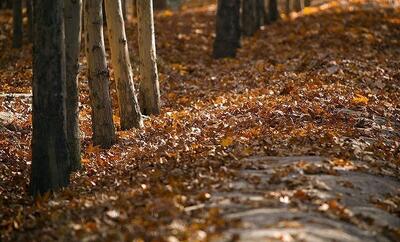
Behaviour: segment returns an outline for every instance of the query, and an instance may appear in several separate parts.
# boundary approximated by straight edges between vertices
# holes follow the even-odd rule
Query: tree
[[[22,45],[23,32],[22,13],[22,1],[20,0],[14,0],[13,3],[13,47],[16,48],[20,48]]]
[[[278,20],[279,18],[278,4],[277,0],[269,0],[269,20],[270,22],[274,22]]]
[[[267,16],[265,10],[265,1],[263,0],[257,0],[258,17],[260,22],[260,26],[265,24],[266,22],[267,24]]]
[[[292,4],[292,0],[286,0],[285,3],[285,15],[286,13],[287,17],[290,17],[291,10],[292,10],[291,6]]]
[[[236,51],[240,46],[240,0],[218,0],[218,4],[216,22],[216,36],[213,47],[213,54],[214,58],[236,57]]]
[[[160,113],[160,95],[156,57],[156,52],[154,28],[153,11],[152,0],[143,0],[141,1],[137,1],[138,29],[138,35],[140,66],[139,65],[141,79],[140,86],[140,101],[142,113],[147,115]]]
[[[67,137],[71,163],[71,169],[76,170],[80,168],[81,153],[79,129],[79,101],[78,82],[79,62],[79,58],[81,42],[81,26],[82,18],[81,20],[82,0],[64,0],[64,12],[65,34],[66,69],[66,92],[67,128]]]
[[[143,123],[139,105],[137,99],[135,92],[130,62],[127,42],[121,5],[121,0],[105,0],[106,11],[108,26],[107,26],[111,52],[112,65],[114,69],[114,74],[116,83],[119,106],[121,124],[121,128],[124,130],[134,127],[139,128],[143,126]]]
[[[65,66],[63,16],[63,0],[35,0],[34,12],[35,18],[34,28],[35,34],[33,43],[34,47],[33,52],[33,108],[32,115],[33,119],[32,148],[32,165],[30,185],[30,191],[32,195],[42,194],[48,191],[56,190],[69,184],[70,166],[67,143],[66,126],[65,93]]]
[[[304,0],[294,0],[294,10],[297,12],[301,11],[304,7]]]
[[[258,0],[246,0],[242,2],[242,30],[244,35],[247,36],[253,36],[255,32],[259,29],[260,25],[258,2]]]
[[[31,43],[33,39],[33,0],[26,0],[27,13],[28,23],[28,38]]]
[[[85,0],[85,4],[84,9],[86,37],[85,39],[86,43],[85,49],[88,63],[88,75],[92,113],[92,120],[93,142],[95,145],[99,145],[104,148],[110,147],[116,142],[115,129],[112,117],[112,109],[111,100],[109,92],[109,72],[107,66],[103,33],[103,23],[102,0]]]
[[[168,4],[167,5],[167,0],[154,0],[154,9],[157,10],[162,10],[167,8]]]
[[[311,0],[304,0],[304,7],[310,7],[311,5]]]

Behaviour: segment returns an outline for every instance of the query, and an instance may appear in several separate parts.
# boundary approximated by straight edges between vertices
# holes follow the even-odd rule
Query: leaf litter
[[[31,47],[28,43],[21,51],[10,50],[11,30],[11,12],[4,12],[0,17],[0,86],[0,147],[0,219],[1,241],[49,241],[54,240],[111,241],[258,241],[262,239],[281,241],[310,240],[314,239],[348,241],[398,241],[400,237],[400,193],[399,189],[400,139],[400,58],[400,10],[385,1],[330,1],[267,26],[253,37],[244,39],[237,59],[212,60],[211,55],[216,4],[204,3],[194,8],[184,8],[179,12],[161,12],[156,17],[157,44],[163,105],[161,116],[146,118],[144,130],[118,131],[118,143],[107,151],[91,144],[90,112],[86,74],[85,58],[81,57],[82,71],[80,78],[80,123],[83,148],[83,170],[73,175],[70,187],[54,194],[48,194],[33,201],[26,193],[29,178],[31,126],[30,81],[32,73]],[[139,81],[138,72],[136,22],[131,19],[127,26],[135,79]],[[112,79],[111,90],[114,106],[116,102],[115,84]],[[115,111],[114,120],[119,119]]]

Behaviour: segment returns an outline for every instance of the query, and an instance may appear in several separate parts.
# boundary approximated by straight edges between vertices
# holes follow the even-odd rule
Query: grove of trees
[[[92,140],[94,145],[109,149],[116,141],[116,129],[114,124],[110,90],[110,77],[104,35],[104,24],[107,24],[108,40],[110,45],[111,65],[114,71],[118,102],[118,107],[121,129],[143,128],[143,115],[160,115],[161,104],[157,65],[156,44],[153,15],[153,9],[166,9],[169,1],[154,0],[132,1],[138,21],[139,69],[141,77],[139,91],[135,91],[127,37],[125,32],[126,8],[127,2],[119,0],[67,0],[63,1],[43,0],[17,0],[12,2],[13,14],[13,48],[20,48],[23,42],[22,19],[23,14],[22,9],[26,5],[28,20],[28,41],[33,40],[34,51],[33,80],[33,120],[31,192],[35,195],[66,186],[69,182],[70,172],[80,169],[81,151],[79,123],[79,97],[78,78],[80,67],[81,42],[83,43],[88,67],[88,80],[90,92],[92,131]],[[241,46],[240,42],[241,36],[253,36],[263,25],[279,19],[278,0],[270,0],[266,3],[262,0],[218,0],[216,23],[216,34],[213,51],[213,58],[235,57],[237,49]],[[292,2],[287,0],[287,12],[294,8],[297,11],[308,4],[300,0]],[[2,0],[0,4],[3,8],[10,7],[10,2]]]

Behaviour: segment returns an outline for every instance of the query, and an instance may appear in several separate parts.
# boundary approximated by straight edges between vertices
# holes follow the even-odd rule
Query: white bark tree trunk
[[[86,37],[85,39],[86,45],[85,49],[88,63],[88,75],[92,113],[93,141],[95,145],[99,145],[105,148],[109,147],[114,144],[116,139],[115,134],[115,129],[112,117],[112,109],[111,100],[109,92],[109,74],[106,60],[104,40],[103,31],[102,0],[85,0],[85,4],[84,8],[85,12],[85,23]]]
[[[143,127],[143,123],[139,106],[135,92],[130,62],[126,35],[125,31],[123,15],[121,5],[121,0],[105,0],[105,6],[106,8],[108,36],[111,49],[111,54],[112,66],[114,70],[114,74],[116,83],[119,106],[121,125],[121,129],[125,130],[134,127],[138,128]]]
[[[142,111],[142,113],[149,115],[150,114],[160,114],[160,95],[156,57],[155,35],[154,31],[153,8],[152,0],[141,0],[137,2],[138,28],[139,58],[140,56],[140,74],[141,78],[140,87],[140,100]]]

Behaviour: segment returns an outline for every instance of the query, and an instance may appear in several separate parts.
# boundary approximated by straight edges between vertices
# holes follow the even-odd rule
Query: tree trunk
[[[269,20],[271,23],[277,21],[279,18],[278,4],[277,0],[269,0]]]
[[[85,47],[88,65],[88,75],[92,113],[92,119],[93,141],[94,145],[99,145],[106,149],[110,147],[116,142],[115,129],[112,117],[112,109],[111,100],[109,92],[109,74],[107,66],[103,32],[102,0],[85,0],[84,10],[86,35],[85,39],[86,43]]]
[[[304,7],[310,7],[311,5],[311,0],[304,0]]]
[[[263,0],[257,0],[257,6],[260,24],[259,24],[260,26],[264,25],[267,21],[267,16],[265,10],[265,1]]]
[[[22,44],[23,32],[22,13],[22,1],[20,0],[14,0],[13,5],[13,47],[16,48],[21,48]]]
[[[132,0],[132,11],[133,17],[137,17],[137,1],[136,0]]]
[[[245,36],[253,36],[255,32],[259,29],[260,25],[259,24],[258,14],[257,5],[257,0],[246,0],[242,2],[242,29]]]
[[[35,30],[33,57],[33,110],[32,114],[33,118],[32,149],[32,167],[30,185],[30,191],[32,195],[42,194],[48,191],[56,190],[69,184],[70,166],[69,162],[66,129],[65,88],[65,64],[64,41],[63,14],[63,0],[35,0],[34,13],[35,21],[34,32]]]
[[[126,0],[122,0],[122,8],[123,18],[125,22],[127,19],[127,5]]]
[[[78,82],[79,62],[79,58],[81,42],[81,26],[82,0],[64,0],[64,12],[65,34],[66,69],[66,91],[67,129],[68,146],[69,148],[71,164],[71,170],[79,170],[81,166],[81,152],[79,132],[79,101]]]
[[[28,38],[31,43],[33,39],[33,0],[26,0],[27,13],[28,21]]]
[[[304,7],[304,3],[303,0],[294,0],[294,10],[297,12],[301,11]]]
[[[154,114],[156,115],[160,113],[160,95],[156,57],[155,35],[154,30],[153,10],[152,5],[152,0],[141,0],[137,1],[138,29],[139,56],[140,58],[140,74],[141,78],[140,87],[140,100],[142,111],[142,113],[147,115]]]
[[[291,6],[292,0],[286,0],[285,3],[285,11],[287,16],[290,17],[291,10]]]
[[[214,42],[213,49],[213,54],[214,58],[236,57],[236,51],[240,46],[240,0],[218,0],[218,5],[216,21],[216,38]]]
[[[123,17],[122,18],[121,0],[105,0],[107,19],[108,24],[107,28],[111,52],[112,65],[114,69],[114,74],[116,83],[119,106],[121,125],[121,129],[126,130],[136,126],[138,128],[143,127],[143,123],[139,106],[135,92],[128,49]]]
[[[156,0],[152,1],[154,2],[154,10],[162,10],[167,8],[167,0]]]

